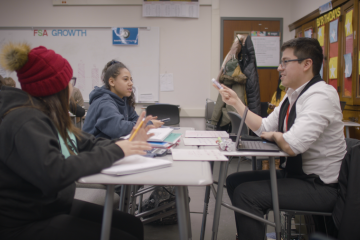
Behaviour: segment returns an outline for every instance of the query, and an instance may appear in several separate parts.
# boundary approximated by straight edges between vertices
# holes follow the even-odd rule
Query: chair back
[[[232,130],[231,133],[238,134],[238,132],[240,125],[242,119],[238,113],[232,112],[229,111],[228,114],[230,118],[232,126]],[[244,124],[241,134],[241,136],[248,135],[248,130],[246,125]]]
[[[267,111],[268,109],[268,102],[262,102],[260,103],[261,105],[261,116],[262,118],[266,118],[268,115]]]
[[[178,105],[164,104],[154,104],[156,105],[151,105],[147,106],[146,110],[146,114],[147,116],[150,115],[159,117],[157,119],[159,120],[167,118],[170,118],[170,121],[164,123],[165,126],[174,125],[175,125],[179,124],[180,120],[179,111],[179,107]]]
[[[211,99],[206,98],[205,114],[205,120],[208,121],[211,119],[212,115],[216,102],[211,100]]]

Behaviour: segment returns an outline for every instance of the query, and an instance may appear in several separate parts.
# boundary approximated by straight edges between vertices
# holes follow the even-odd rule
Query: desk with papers
[[[145,184],[154,185],[171,185],[176,186],[176,203],[178,218],[179,231],[181,240],[185,240],[191,239],[191,229],[187,190],[185,186],[204,186],[212,184],[213,180],[209,163],[205,161],[172,161],[172,155],[168,155],[161,158],[172,162],[171,167],[164,168],[135,174],[120,176],[116,176],[101,174],[97,174],[81,178],[78,182],[85,183],[94,183],[106,185],[107,189],[104,209],[104,213],[102,227],[101,239],[105,240],[109,239],[113,206],[113,202],[114,186],[119,184],[130,185],[141,185]],[[187,128],[183,128],[179,130],[174,130],[175,133],[183,133]],[[185,147],[182,143],[177,147],[182,148],[197,148],[195,147]]]

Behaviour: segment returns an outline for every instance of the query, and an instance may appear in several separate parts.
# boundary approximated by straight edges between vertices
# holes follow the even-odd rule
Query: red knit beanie
[[[12,54],[12,59],[6,59],[6,65],[12,67],[17,73],[18,79],[21,85],[22,90],[26,91],[31,95],[37,97],[49,96],[58,92],[66,88],[73,75],[73,71],[68,61],[58,54],[42,46],[40,46],[29,51],[23,51],[23,49],[30,49],[28,45],[18,45],[10,44],[10,48],[6,49],[4,54],[11,52]]]

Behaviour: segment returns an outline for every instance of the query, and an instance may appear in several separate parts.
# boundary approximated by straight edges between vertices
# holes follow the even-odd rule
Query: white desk
[[[191,230],[188,197],[186,186],[203,186],[212,184],[213,182],[210,166],[208,162],[182,161],[174,161],[171,167],[136,174],[121,176],[113,176],[102,174],[97,174],[79,179],[79,182],[84,183],[95,183],[107,185],[107,188],[102,227],[101,239],[105,240],[109,239],[113,206],[114,185],[124,184],[125,185],[172,185],[176,186],[176,201],[180,239],[185,240],[191,239]],[[163,158],[172,161],[171,155],[169,155]],[[173,132],[184,132],[185,128]]]
[[[347,120],[344,120],[345,132],[346,133],[345,136],[346,138],[350,138],[349,129],[349,127],[360,127],[360,124],[356,122],[352,122]]]
[[[215,208],[213,221],[212,234],[212,240],[216,240],[217,238],[220,215],[221,205],[235,211],[274,227],[275,227],[276,237],[277,240],[280,240],[281,227],[279,206],[277,184],[276,172],[275,165],[275,157],[284,157],[289,155],[283,152],[246,152],[236,151],[232,152],[222,151],[223,154],[227,156],[252,157],[253,156],[265,156],[269,157],[271,191],[272,193],[273,207],[275,223],[274,223],[243,210],[235,207],[230,204],[226,203],[222,201],[223,192],[223,188],[225,181],[228,166],[228,162],[220,162],[220,168],[217,192],[213,186],[212,186],[216,196]],[[205,229],[207,213],[208,206],[210,195],[210,186],[207,186],[205,194],[204,203],[203,218],[202,223],[200,240],[203,240],[205,235]],[[214,148],[214,146],[210,147],[204,147],[207,148]]]

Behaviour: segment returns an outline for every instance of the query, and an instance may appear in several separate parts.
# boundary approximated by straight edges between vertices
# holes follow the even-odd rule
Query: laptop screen
[[[244,126],[245,121],[248,110],[248,109],[245,105],[245,108],[241,121],[237,136],[236,141],[236,145],[234,146],[238,147],[239,146],[239,142],[241,138],[240,138],[243,126]]]

